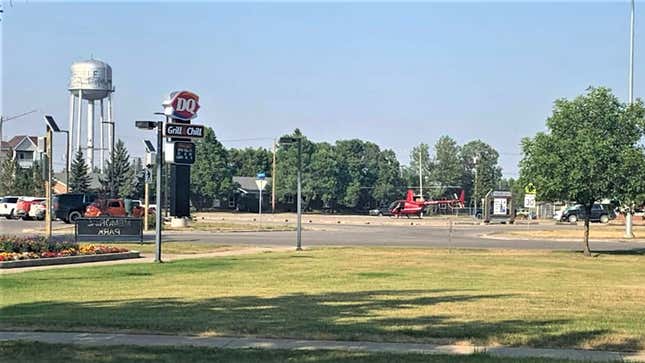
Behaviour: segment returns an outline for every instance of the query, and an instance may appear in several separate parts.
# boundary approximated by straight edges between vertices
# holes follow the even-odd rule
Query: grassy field
[[[358,248],[327,248],[300,252],[278,252],[207,259],[185,260],[162,264],[135,264],[61,269],[4,275],[0,280],[0,329],[31,329],[85,331],[118,331],[187,334],[413,342],[497,344],[549,347],[574,347],[619,350],[645,350],[645,256],[643,252],[606,254],[591,258],[568,252]]]
[[[66,362],[70,363],[85,362],[116,362],[120,363],[135,362],[166,362],[170,363],[185,362],[197,363],[202,362],[269,363],[273,362],[344,363],[372,362],[377,363],[413,363],[417,362],[458,363],[563,363],[572,361],[561,360],[528,358],[523,359],[494,357],[483,354],[463,356],[356,352],[328,351],[319,350],[307,351],[266,350],[246,349],[221,349],[190,347],[143,347],[125,346],[97,347],[21,342],[0,342],[0,356],[7,361],[28,363],[37,362],[45,363],[50,362]]]
[[[511,237],[515,237],[534,238],[541,239],[545,238],[550,239],[578,239],[582,240],[584,235],[584,227],[581,225],[573,229],[541,230],[539,226],[531,227],[524,230],[511,230],[495,234]],[[606,225],[592,224],[590,228],[590,239],[624,239],[625,226]],[[645,238],[645,226],[633,226],[633,232],[636,238]]]
[[[224,232],[251,231],[295,231],[295,226],[285,224],[267,223],[260,224],[259,222],[252,223],[236,222],[222,222],[200,221],[192,222],[185,228],[176,228],[165,226],[163,230],[188,230],[201,231]]]
[[[206,242],[202,243],[180,242],[164,242],[162,245],[162,252],[165,254],[199,254],[215,252],[220,252],[235,249],[234,247],[215,243],[208,243]],[[138,243],[111,243],[109,245],[121,247],[149,254],[154,253],[155,247],[154,242],[147,242],[142,244]],[[91,243],[80,243],[80,245],[86,245]],[[94,242],[90,244],[101,244]]]

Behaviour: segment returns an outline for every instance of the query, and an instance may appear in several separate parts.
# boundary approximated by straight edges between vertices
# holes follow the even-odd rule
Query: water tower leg
[[[111,93],[108,96],[108,103],[107,107],[108,117],[109,126],[110,126],[108,134],[110,136],[108,137],[110,156],[114,150],[115,140],[115,126],[113,116],[112,98]]]
[[[94,133],[94,101],[89,99],[88,104],[87,137],[87,163],[89,168],[91,172],[93,172],[94,166],[94,158],[93,160],[94,152],[94,147],[93,143]]]
[[[73,157],[73,150],[74,122],[75,97],[73,93],[70,93],[69,114],[69,120],[68,135],[67,133],[68,139],[67,141],[69,146],[68,151],[67,160],[67,171],[71,170],[71,165]],[[66,182],[69,183],[69,181]]]
[[[81,120],[82,122],[83,105],[82,90],[79,90],[78,103],[77,119],[76,138],[76,149],[79,150],[81,149],[81,139],[82,127]],[[85,152],[82,153],[86,156]]]
[[[102,98],[100,101],[100,157],[100,168],[102,173],[104,170],[104,157],[105,153],[104,136],[104,130],[105,126],[104,121],[105,120],[104,115],[104,102]]]

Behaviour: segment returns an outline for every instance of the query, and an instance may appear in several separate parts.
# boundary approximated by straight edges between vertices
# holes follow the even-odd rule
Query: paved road
[[[348,225],[306,224],[302,237],[303,247],[312,246],[383,246],[416,247],[535,249],[562,250],[580,250],[580,241],[559,241],[514,239],[508,240],[484,238],[482,235],[510,229],[527,229],[527,225],[454,225],[451,237],[447,226],[423,226],[417,225],[403,226],[381,225]],[[275,246],[295,246],[295,232],[194,232],[166,232],[163,241],[209,242],[232,245]],[[0,232],[6,234],[21,234],[26,229],[42,228],[42,222],[10,220],[0,220]],[[645,242],[636,242],[591,241],[592,250],[602,251],[615,250],[645,249]],[[556,225],[540,225],[539,229],[570,229],[575,227]],[[66,226],[61,222],[55,222],[54,229]],[[145,239],[149,241],[154,239],[153,234],[146,234]],[[538,228],[536,225],[529,228]]]

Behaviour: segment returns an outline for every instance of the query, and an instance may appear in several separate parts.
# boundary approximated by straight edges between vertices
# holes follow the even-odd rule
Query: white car
[[[33,219],[40,220],[44,220],[46,211],[45,201],[40,201],[42,202],[38,202],[32,203],[32,204],[29,211],[29,217]]]
[[[20,197],[16,196],[5,196],[0,199],[0,217],[4,217],[8,219],[15,218],[16,214],[16,208],[17,202]]]

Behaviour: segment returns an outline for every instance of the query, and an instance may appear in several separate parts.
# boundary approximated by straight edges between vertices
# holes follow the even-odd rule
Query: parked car
[[[121,199],[108,199],[106,200],[99,200],[87,206],[84,215],[86,217],[99,217],[103,216],[120,217],[126,217],[127,215],[125,206],[125,202]],[[142,217],[143,215],[144,208],[133,203],[131,214],[134,217]]]
[[[82,217],[85,212],[87,206],[92,203],[97,199],[96,195],[92,193],[63,193],[65,194],[60,194],[54,197],[53,204],[54,216],[66,223],[73,223],[77,218]]]
[[[8,219],[11,219],[15,217],[15,214],[17,202],[20,197],[16,196],[4,196],[0,201],[0,217],[4,217]]]
[[[22,197],[18,199],[16,206],[16,211],[15,213],[17,217],[23,219],[21,220],[26,220],[31,219],[30,214],[29,216],[30,209],[33,203],[38,202],[44,201],[45,199],[41,197]]]
[[[566,222],[574,223],[580,220],[584,220],[586,216],[586,211],[584,206],[580,204],[568,208],[563,211],[562,215],[560,220]],[[595,222],[607,223],[610,219],[610,215],[608,211],[600,204],[593,204],[591,210],[590,217],[590,221]]]
[[[392,209],[394,209],[399,202],[395,201],[388,205],[383,204],[378,208],[369,210],[369,215],[374,216],[392,216]]]
[[[39,220],[43,220],[45,219],[46,207],[46,202],[47,201],[43,200],[38,202],[33,202],[29,211],[29,217],[33,219]]]

